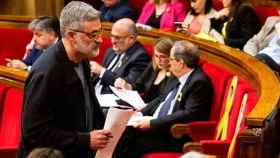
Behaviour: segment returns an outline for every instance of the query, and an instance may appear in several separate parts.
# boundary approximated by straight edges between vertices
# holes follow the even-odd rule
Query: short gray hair
[[[100,18],[100,12],[98,11],[88,4],[80,1],[72,1],[66,5],[61,12],[60,19],[60,25],[61,35],[63,38],[67,28],[76,29],[83,29],[82,23],[87,21],[96,20]]]
[[[28,30],[34,31],[38,30],[39,31],[51,32],[55,32],[58,37],[60,33],[59,32],[59,22],[57,18],[49,16],[41,16],[31,21],[28,27],[30,29]]]
[[[184,40],[182,41],[177,41],[175,42],[173,48],[172,46],[171,52],[176,60],[182,59],[187,66],[191,68],[194,68],[198,66],[199,58],[199,47],[196,45],[188,41]]]

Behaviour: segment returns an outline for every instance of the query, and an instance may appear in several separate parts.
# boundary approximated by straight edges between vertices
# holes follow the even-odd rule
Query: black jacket
[[[233,16],[233,20],[228,22],[226,29],[226,33],[225,44],[232,47],[241,49],[242,50],[247,41],[260,30],[261,26],[257,15],[254,9],[254,8],[247,4],[241,4],[236,10]],[[211,19],[211,27],[217,30],[218,32],[222,32],[223,24],[229,19],[227,18],[223,19]]]
[[[85,101],[82,83],[74,69],[77,65],[69,60],[62,42],[58,41],[54,47],[50,48],[33,64],[32,69],[25,83],[24,96],[24,102],[22,116],[22,137],[18,157],[22,158],[28,154],[33,149],[39,147],[51,147],[61,150],[66,158],[76,158],[80,157],[87,158],[92,158],[93,152],[89,150],[90,138],[89,133],[92,129],[86,123],[88,119],[93,119],[92,127],[95,129],[99,129],[103,128],[104,118],[103,114],[94,95],[93,97],[94,92],[90,85],[90,71],[88,61],[82,61],[86,81],[89,86],[89,90],[91,97],[91,107],[93,116],[89,117],[86,113]]]

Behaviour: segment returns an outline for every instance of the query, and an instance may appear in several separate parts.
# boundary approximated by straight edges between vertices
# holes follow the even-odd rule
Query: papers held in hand
[[[137,91],[130,90],[118,89],[114,87],[110,86],[110,87],[114,93],[116,95],[122,100],[126,102],[135,108],[135,109],[140,110],[146,106],[145,102],[143,101],[141,97]]]

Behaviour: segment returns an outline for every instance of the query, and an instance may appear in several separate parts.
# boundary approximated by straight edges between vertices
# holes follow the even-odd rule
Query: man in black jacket
[[[198,62],[199,56],[198,51],[198,47],[187,41],[177,41],[171,49],[170,60],[170,71],[178,78],[178,82],[173,80],[168,84],[169,92],[167,95],[158,97],[147,105],[138,115],[143,115],[142,119],[138,119],[130,124],[133,126],[128,126],[118,144],[113,156],[115,158],[140,158],[145,153],[153,151],[181,151],[182,146],[188,138],[178,139],[173,138],[170,132],[171,126],[176,123],[186,123],[199,120],[207,120],[209,116],[210,112],[213,93],[213,88],[209,79],[198,66]]]
[[[99,17],[100,13],[90,6],[85,3],[77,1],[72,1],[62,9],[60,20],[60,25],[62,40],[57,42],[54,46],[48,49],[34,64],[25,84],[24,97],[24,102],[22,116],[22,137],[18,157],[23,158],[35,148],[42,147],[48,147],[57,149],[63,152],[65,158],[92,158],[95,150],[104,148],[107,144],[111,135],[110,131],[102,130],[97,130],[103,128],[104,117],[97,101],[94,95],[90,80],[90,69],[88,61],[86,59],[97,54],[99,45],[102,41],[101,36],[101,23]]]

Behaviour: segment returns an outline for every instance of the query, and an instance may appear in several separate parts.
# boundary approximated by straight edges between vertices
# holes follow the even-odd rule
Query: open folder
[[[110,87],[115,95],[116,95],[122,100],[128,103],[135,108],[135,109],[140,110],[146,106],[146,104],[141,97],[137,91],[121,89],[118,89],[114,87],[110,86]]]
[[[104,127],[104,129],[111,131],[113,138],[111,138],[109,144],[104,148],[97,151],[95,158],[111,158],[114,150],[122,134],[126,127],[128,121],[131,116],[133,115],[134,111],[131,109],[126,109],[126,110],[110,107],[110,108],[107,115]]]

